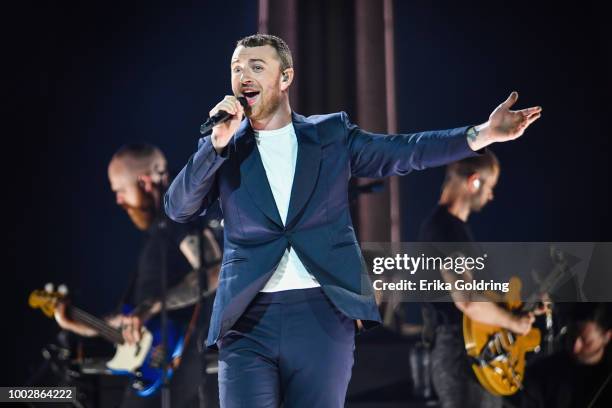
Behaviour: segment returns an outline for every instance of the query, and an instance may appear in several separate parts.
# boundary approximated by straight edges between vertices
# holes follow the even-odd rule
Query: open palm
[[[489,118],[489,130],[492,141],[497,142],[501,142],[515,139],[521,136],[530,124],[537,120],[541,115],[542,108],[538,106],[514,111],[509,109],[514,105],[518,98],[518,92],[512,92],[506,101],[499,105],[491,114]]]

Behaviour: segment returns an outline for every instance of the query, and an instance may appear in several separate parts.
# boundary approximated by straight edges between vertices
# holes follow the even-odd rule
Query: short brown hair
[[[487,149],[484,153],[477,156],[468,158],[452,163],[447,166],[446,175],[447,180],[453,176],[457,176],[463,178],[467,178],[474,174],[488,171],[492,173],[498,172],[500,168],[500,162],[492,151]]]
[[[280,65],[281,71],[293,67],[293,61],[291,51],[286,42],[279,37],[273,35],[257,33],[243,38],[237,41],[236,47],[243,46],[248,48],[269,45],[273,47],[276,50],[280,60]]]

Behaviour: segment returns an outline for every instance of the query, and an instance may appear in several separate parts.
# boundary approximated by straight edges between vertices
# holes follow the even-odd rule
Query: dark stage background
[[[257,4],[254,0],[230,3],[194,1],[175,3],[39,4],[16,11],[15,40],[26,81],[19,91],[19,110],[28,114],[25,137],[14,136],[23,146],[4,154],[15,159],[16,189],[16,267],[9,272],[16,277],[17,285],[6,289],[10,327],[9,346],[16,350],[13,371],[4,371],[3,385],[22,385],[40,359],[39,348],[57,332],[57,325],[26,305],[29,292],[49,282],[68,283],[75,303],[100,315],[113,308],[126,283],[126,277],[135,266],[140,237],[125,214],[116,206],[106,178],[106,166],[113,152],[125,142],[145,140],[158,145],[166,152],[171,168],[178,171],[196,147],[199,124],[213,105],[229,91],[229,61],[235,40],[257,30]],[[493,146],[503,165],[494,203],[472,219],[475,235],[481,241],[612,241],[609,210],[610,180],[608,115],[610,111],[610,35],[604,11],[587,1],[564,6],[556,2],[517,2],[395,1],[395,50],[399,130],[406,132],[484,122],[493,108],[515,90],[520,92],[518,107],[543,105],[543,115],[519,142]],[[436,169],[409,176],[401,180],[402,240],[414,240],[420,222],[437,200],[444,170]],[[317,54],[310,57],[324,68],[327,61]],[[352,102],[347,100],[347,113],[352,114]],[[351,1],[341,1],[349,10]]]
[[[500,159],[502,169],[494,200],[482,213],[473,215],[470,219],[477,241],[607,241],[612,239],[610,208],[610,131],[608,121],[610,110],[612,37],[603,12],[594,2],[567,3],[555,2],[460,2],[396,1],[396,41],[399,129],[404,132],[435,128],[443,128],[484,121],[491,110],[513,90],[519,91],[518,108],[539,105],[543,107],[543,116],[516,142],[491,146]],[[402,241],[415,240],[419,223],[437,201],[444,173],[443,168],[404,177],[402,182],[403,216]]]

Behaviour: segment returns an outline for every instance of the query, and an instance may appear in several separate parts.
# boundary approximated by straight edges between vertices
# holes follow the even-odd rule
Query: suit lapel
[[[293,123],[298,142],[298,151],[295,172],[286,223],[286,225],[290,227],[293,220],[301,211],[307,202],[311,195],[318,179],[321,159],[321,147],[316,128],[313,124],[307,121],[303,116],[293,113],[292,115]]]
[[[240,172],[242,182],[251,196],[255,204],[269,219],[282,228],[283,226],[268,180],[258,149],[257,149],[253,132],[248,120],[244,120],[235,135],[237,153],[240,157]]]

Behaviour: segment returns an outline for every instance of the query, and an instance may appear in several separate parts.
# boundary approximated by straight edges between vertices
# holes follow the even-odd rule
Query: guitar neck
[[[111,326],[103,320],[88,313],[76,307],[71,306],[69,310],[71,315],[74,320],[93,328],[98,332],[100,336],[109,341],[116,344],[123,344],[123,338],[120,331]]]
[[[520,308],[521,312],[527,313],[530,312],[534,311],[537,307],[539,302],[539,300],[535,301],[528,301],[522,304]]]
[[[555,263],[555,265],[546,277],[539,285],[539,293],[546,293],[555,288],[555,286],[559,284],[565,276],[566,272],[567,264],[565,261],[560,261]],[[532,294],[523,304],[521,307],[521,312],[530,312],[536,309],[541,300],[540,296],[537,294]]]

